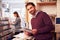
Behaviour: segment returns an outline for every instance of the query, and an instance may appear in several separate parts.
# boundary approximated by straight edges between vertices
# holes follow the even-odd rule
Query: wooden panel
[[[38,5],[56,5],[56,1],[52,1],[54,2],[40,2],[36,4]]]

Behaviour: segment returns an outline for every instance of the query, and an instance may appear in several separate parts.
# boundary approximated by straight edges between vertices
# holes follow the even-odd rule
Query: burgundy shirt
[[[34,35],[35,39],[38,40],[48,40],[52,38],[52,36],[51,32],[54,28],[51,20],[49,16],[44,12],[40,11],[40,13],[39,11],[35,18],[32,18],[31,21],[32,29],[37,29],[38,30],[37,34]]]

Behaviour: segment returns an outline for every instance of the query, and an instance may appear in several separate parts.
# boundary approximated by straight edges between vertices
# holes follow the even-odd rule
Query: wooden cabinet
[[[37,9],[39,6],[52,6],[50,7],[54,6],[57,6],[57,0],[36,0]]]
[[[56,1],[51,1],[53,2],[37,2],[37,5],[42,5],[40,6],[45,5],[56,5]]]

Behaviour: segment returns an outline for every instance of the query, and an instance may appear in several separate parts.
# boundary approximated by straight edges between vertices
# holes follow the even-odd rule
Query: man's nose
[[[31,12],[32,10],[33,9],[28,10]]]

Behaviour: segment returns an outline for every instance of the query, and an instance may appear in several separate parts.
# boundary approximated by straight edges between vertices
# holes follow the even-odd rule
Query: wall
[[[57,17],[60,17],[60,0],[57,0]]]
[[[0,18],[2,15],[2,0],[0,0]]]
[[[55,5],[48,5],[44,6],[38,6],[39,9],[37,10],[41,10],[47,13],[48,14],[57,14],[57,6]]]

